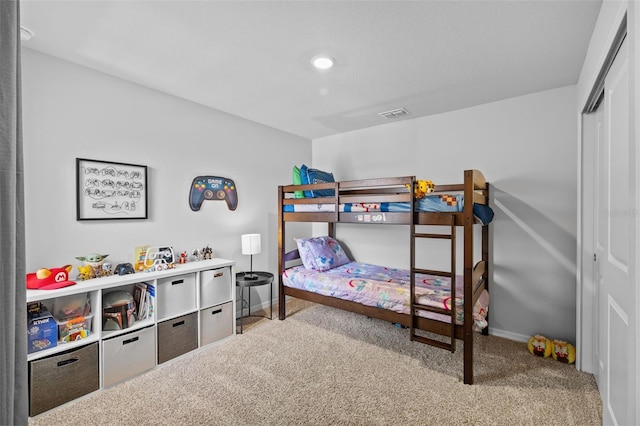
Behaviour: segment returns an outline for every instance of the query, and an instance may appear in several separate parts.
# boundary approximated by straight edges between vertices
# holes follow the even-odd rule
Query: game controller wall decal
[[[77,220],[93,220],[132,219],[147,219],[147,166],[77,158],[76,163]]]
[[[237,208],[238,200],[236,185],[233,180],[223,177],[207,175],[197,176],[193,181],[190,188],[189,197],[189,202],[190,208],[194,211],[200,210],[202,203],[206,200],[216,200],[225,201],[229,210],[233,211]]]

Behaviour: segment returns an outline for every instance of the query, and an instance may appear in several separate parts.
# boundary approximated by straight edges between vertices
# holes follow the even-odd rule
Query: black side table
[[[247,272],[241,272],[236,274],[236,287],[240,289],[241,308],[240,323],[240,335],[243,331],[243,318],[253,316],[257,316],[272,319],[273,301],[273,274],[268,272],[257,272],[255,271],[251,273]],[[270,293],[269,297],[270,309],[270,313],[269,317],[258,315],[251,315],[251,302],[250,304],[251,287],[261,286],[270,284]],[[248,291],[248,297],[245,301],[244,294],[244,290],[246,287]],[[248,309],[248,315],[244,317],[244,308],[246,305]],[[251,275],[255,276],[255,279],[250,279]]]

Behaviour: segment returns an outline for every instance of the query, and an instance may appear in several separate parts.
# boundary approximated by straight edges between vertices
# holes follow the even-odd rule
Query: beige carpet
[[[487,425],[602,425],[600,399],[593,377],[550,358],[544,359],[531,355],[524,344],[492,336],[476,336],[475,385],[463,385],[462,380],[462,342],[455,353],[408,341],[408,331],[384,322],[322,306],[297,302],[286,320],[262,320],[245,328],[245,333],[206,347],[164,364],[145,374],[105,390],[97,392],[32,419],[30,425],[139,425],[156,424],[179,425],[318,425],[341,424],[364,425],[439,425],[458,424]]]

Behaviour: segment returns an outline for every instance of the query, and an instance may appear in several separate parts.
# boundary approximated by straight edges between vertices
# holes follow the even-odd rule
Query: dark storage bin
[[[162,322],[157,324],[158,342],[158,363],[162,363],[195,349],[198,347],[198,334],[197,320],[198,322],[197,311],[193,313]]]
[[[98,343],[96,342],[85,346],[73,349],[44,358],[35,360],[29,362],[29,415],[34,416],[77,398],[99,389],[99,352]]]

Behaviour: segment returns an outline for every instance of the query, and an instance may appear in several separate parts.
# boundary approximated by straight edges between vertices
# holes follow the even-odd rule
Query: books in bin
[[[137,309],[136,319],[139,321],[147,319],[152,317],[154,305],[153,300],[155,296],[155,287],[152,285],[144,283],[139,283],[135,285],[134,294],[134,299]]]

